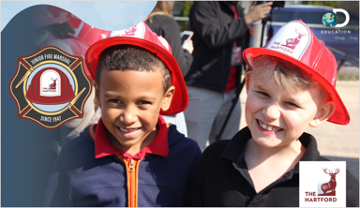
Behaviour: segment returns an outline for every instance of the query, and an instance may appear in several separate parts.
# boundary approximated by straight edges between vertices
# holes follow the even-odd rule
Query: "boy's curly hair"
[[[124,70],[147,71],[154,71],[159,70],[163,75],[163,81],[164,95],[171,85],[171,75],[170,71],[164,62],[154,54],[140,47],[131,45],[116,45],[105,49],[101,54],[98,63],[96,71],[96,78],[95,80],[97,84],[100,84],[100,79],[101,71],[105,69],[108,70],[119,70],[126,71]]]

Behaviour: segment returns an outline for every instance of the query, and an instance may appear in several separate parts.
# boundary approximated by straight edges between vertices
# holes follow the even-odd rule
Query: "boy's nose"
[[[127,108],[126,108],[120,117],[121,122],[122,122],[127,125],[129,125],[136,122],[136,115],[134,111],[129,107]]]
[[[264,109],[263,112],[264,117],[269,120],[274,120],[279,118],[280,116],[280,112],[278,108],[274,105],[270,105]]]

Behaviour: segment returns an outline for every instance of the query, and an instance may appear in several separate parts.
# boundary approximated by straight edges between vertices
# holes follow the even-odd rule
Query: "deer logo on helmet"
[[[49,89],[56,89],[56,84],[57,78],[55,79],[51,78],[51,79],[53,82],[53,83],[49,85]]]
[[[125,34],[131,36],[135,36],[135,33],[137,29],[137,26],[136,25],[130,28],[125,30]]]
[[[297,28],[295,31],[298,35],[297,37],[293,38],[288,38],[286,41],[286,45],[281,45],[287,47],[291,49],[295,49],[296,45],[299,44],[300,41],[302,37],[307,35],[307,33],[304,33],[300,31]]]

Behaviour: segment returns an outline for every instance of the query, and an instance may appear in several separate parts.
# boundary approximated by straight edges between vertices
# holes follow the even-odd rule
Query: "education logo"
[[[46,128],[51,129],[55,128],[72,119],[83,117],[83,111],[85,102],[90,94],[92,86],[84,72],[83,65],[83,58],[70,55],[55,47],[50,46],[44,48],[29,56],[18,58],[18,67],[16,73],[10,83],[10,93],[16,102],[18,109],[18,117],[31,120]]]
[[[325,13],[322,18],[322,22],[325,26],[330,27],[342,27],[346,26],[349,22],[350,20],[350,16],[348,12],[344,9],[338,8],[334,8],[333,11],[333,13]],[[336,14],[339,12],[342,13],[345,15],[345,19],[343,23],[339,24],[336,24],[337,22]]]
[[[325,13],[322,18],[322,21],[323,25],[328,26],[326,27],[331,27],[335,26],[336,22],[336,16],[332,13]]]
[[[300,161],[299,188],[299,203],[300,207],[346,207],[346,162],[342,161]]]
[[[350,20],[350,16],[348,12],[346,10],[339,8],[335,8],[334,7],[333,12],[325,13],[322,17],[322,22],[324,26],[329,27],[329,29],[331,30],[321,30],[321,34],[351,34],[351,30],[340,30],[340,28],[344,27],[348,24]],[[344,14],[345,15],[345,19],[342,23],[338,23],[336,15],[339,12]],[[330,29],[331,28],[335,28],[335,31],[334,29]]]

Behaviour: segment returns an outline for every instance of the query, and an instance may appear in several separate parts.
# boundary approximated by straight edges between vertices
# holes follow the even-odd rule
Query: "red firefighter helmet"
[[[51,105],[62,104],[71,101],[75,96],[72,86],[69,81],[65,73],[58,69],[52,67],[48,67],[41,70],[37,73],[35,75],[31,81],[26,93],[26,98],[30,101],[34,103]]]
[[[172,81],[171,85],[175,87],[175,91],[170,108],[166,111],[160,111],[160,114],[165,115],[172,115],[184,111],[188,105],[188,93],[186,85],[179,67],[171,52],[171,48],[167,41],[153,32],[151,30],[144,22],[140,22],[139,24],[129,29],[118,31],[113,31],[110,36],[115,36],[100,40],[89,47],[85,55],[85,62],[94,80],[96,75],[96,69],[98,64],[98,60],[101,54],[105,49],[115,45],[122,45],[122,44],[138,46],[143,48],[155,54],[166,64],[170,71],[172,76]]]
[[[91,45],[99,40],[106,38],[110,36],[111,31],[103,30],[93,27],[90,25],[82,21],[77,29],[77,31],[74,36],[78,39],[79,39],[85,42],[90,46]]]
[[[335,57],[331,51],[325,46],[324,42],[318,39],[313,33],[307,24],[306,24],[301,20],[295,20],[289,22],[280,28],[268,43],[262,48],[249,48],[243,51],[244,58],[251,70],[252,69],[254,58],[261,55],[272,56],[280,58],[289,62],[297,66],[304,71],[311,75],[314,80],[315,80],[325,88],[329,94],[336,107],[335,111],[328,121],[336,124],[347,125],[350,121],[350,116],[345,106],[335,88],[336,84],[337,70],[337,65]]]

